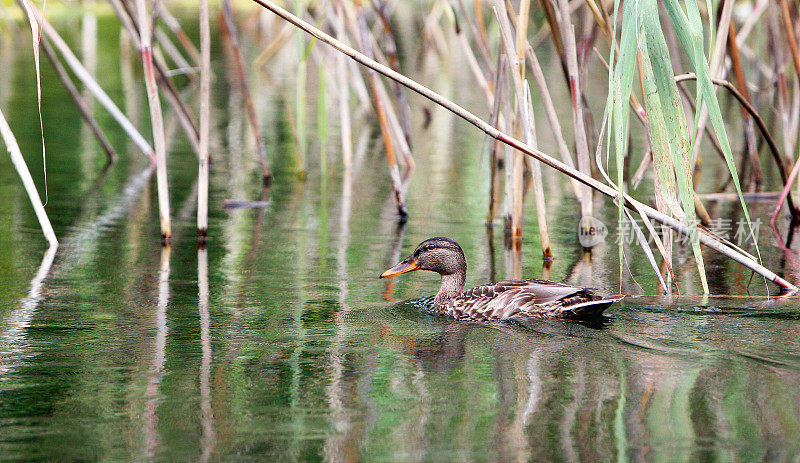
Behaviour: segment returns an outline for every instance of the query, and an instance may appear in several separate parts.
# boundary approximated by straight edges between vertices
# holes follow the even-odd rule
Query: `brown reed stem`
[[[797,80],[800,84],[800,56],[798,53],[798,49],[797,40],[794,31],[794,27],[792,23],[792,19],[790,13],[788,0],[780,0],[782,8],[782,13],[785,35],[786,33],[786,38],[789,43]]]
[[[379,94],[378,87],[380,84],[375,70],[369,68],[368,73],[376,111],[378,117],[387,157],[392,188],[394,193],[399,217],[401,222],[406,222],[408,214],[403,197],[402,190],[402,185],[394,152],[394,148],[389,129],[386,113]],[[359,33],[359,41],[368,59],[372,59],[373,53],[368,28],[360,0],[356,0],[357,18]]]

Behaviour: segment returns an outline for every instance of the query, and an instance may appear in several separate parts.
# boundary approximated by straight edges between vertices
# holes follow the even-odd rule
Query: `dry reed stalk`
[[[566,57],[569,87],[571,96],[578,169],[586,175],[591,175],[591,165],[584,119],[583,96],[578,67],[574,25],[570,22],[569,4],[567,0],[559,0],[564,34],[564,49]],[[582,188],[581,201],[581,213],[583,217],[592,215],[593,210],[591,189]]]
[[[382,136],[384,142],[392,187],[394,193],[398,214],[401,222],[406,221],[408,214],[402,191],[402,184],[395,156],[389,125],[384,107],[378,88],[381,84],[378,80],[377,73],[373,70],[369,68],[368,73],[376,110],[379,120]],[[359,42],[367,57],[373,57],[372,47],[366,22],[360,0],[356,0],[355,4],[358,14],[357,18],[359,29]]]
[[[546,205],[543,186],[541,166],[539,160],[532,160],[531,165],[532,180],[533,191],[537,214],[537,220],[542,249],[543,257],[546,260],[552,260],[553,257],[547,221]],[[525,140],[528,145],[537,148],[534,113],[530,92],[530,89],[526,81],[525,90],[525,106],[523,109],[523,121],[525,129]]]
[[[347,176],[349,176],[353,158],[353,149],[351,128],[348,73],[345,58],[341,53],[335,53],[336,77],[338,81],[338,91],[337,95],[339,106],[340,129],[341,135],[343,165]],[[337,36],[341,41],[344,37],[345,33],[344,20],[344,13],[340,1],[333,6],[334,12],[334,29]]]
[[[158,192],[159,212],[162,240],[168,246],[171,236],[170,208],[168,188],[166,158],[166,141],[164,135],[163,116],[161,110],[161,105],[155,75],[152,54],[152,42],[149,17],[147,11],[146,0],[136,0],[140,29],[140,47],[152,124],[152,128],[156,157],[156,168]]]
[[[386,14],[387,2],[384,0],[374,5],[384,31],[386,53],[389,58],[390,67],[400,73],[400,65],[397,53],[397,47],[395,38]],[[411,127],[408,104],[404,88],[403,86],[396,82],[392,81],[400,115],[400,124],[410,152],[412,147],[411,136]]]
[[[197,214],[198,240],[202,245],[207,241],[208,220],[209,161],[210,113],[210,95],[211,79],[210,56],[210,33],[208,0],[199,0],[199,23],[201,52],[200,69],[200,118],[198,184],[198,199]]]
[[[524,72],[523,63],[520,62],[520,52],[515,45],[520,42],[520,29],[517,29],[517,40],[513,38],[512,31],[504,5],[498,2],[493,9],[498,22],[503,50],[509,62],[508,71],[514,86],[515,115],[512,124],[512,129],[518,139],[523,131],[522,113],[524,106],[524,93],[522,79]],[[506,173],[505,196],[506,215],[505,220],[505,230],[507,237],[518,239],[522,237],[522,227],[523,171],[523,159],[521,154],[507,149],[505,168]],[[527,21],[523,21],[522,28],[526,28]],[[521,54],[524,56],[524,49]]]
[[[492,225],[497,214],[497,207],[499,203],[499,196],[502,180],[502,175],[498,175],[498,171],[503,169],[505,165],[501,162],[502,148],[502,144],[498,141],[493,139],[491,142],[490,157],[490,180],[489,203],[486,222],[487,225]],[[502,78],[506,73],[507,60],[506,55],[502,53],[498,53],[494,84],[495,93],[493,99],[492,111],[490,117],[490,124],[495,127],[499,127],[504,128],[504,121],[501,123],[501,102],[505,98],[506,84],[507,80]]]
[[[512,67],[518,74],[522,92],[518,91],[515,97],[516,112],[515,113],[516,123],[520,125],[520,129],[518,133],[519,138],[530,136],[535,143],[535,125],[533,125],[532,112],[530,114],[531,118],[526,120],[525,114],[526,110],[525,83],[525,48],[530,5],[530,0],[521,0],[517,23],[515,40],[516,64]],[[524,183],[526,157],[517,152],[512,152],[513,162],[513,215],[512,220],[513,236],[518,237],[522,236],[523,217]],[[545,240],[547,240],[547,251],[549,251],[549,236],[546,232],[546,222],[545,225],[545,234],[541,238],[544,251]],[[546,220],[546,216],[539,214],[545,212],[538,206],[545,207],[537,202],[537,214]],[[542,225],[540,222],[539,227],[541,232]]]
[[[763,176],[758,155],[758,150],[756,145],[755,132],[753,122],[747,110],[742,109],[745,127],[745,143],[749,159],[752,164],[755,185],[757,190],[763,181]],[[728,32],[728,43],[729,51],[737,81],[737,85],[742,96],[749,102],[750,98],[740,58],[735,25],[731,20]]]
[[[194,151],[199,155],[199,131],[192,115],[187,106],[183,101],[177,89],[172,82],[162,61],[159,54],[151,52],[151,59],[158,77],[157,83],[161,86],[167,101],[176,113],[178,120]],[[141,33],[136,14],[129,9],[133,6],[120,0],[110,0],[113,9],[133,40],[135,46],[141,51]],[[152,40],[152,30],[150,34]]]
[[[83,118],[107,155],[107,163],[114,163],[117,159],[117,155],[114,149],[102,131],[97,122],[92,115],[90,110],[66,71],[56,56],[54,51],[46,38],[42,38],[41,45],[42,48],[57,74]]]
[[[32,11],[42,30],[60,52],[66,63],[75,75],[86,87],[112,116],[142,152],[152,159],[155,151],[140,133],[91,75],[77,58],[66,43],[50,24],[43,17],[36,7],[32,7]]]
[[[474,1],[474,6],[476,18],[476,21],[472,21],[471,18],[467,12],[468,10],[464,0],[459,0],[459,2],[465,18],[471,29],[481,57],[484,65],[487,69],[491,69],[492,63],[491,53],[489,50],[488,41],[483,20],[480,0]],[[457,27],[457,31],[459,34],[461,28]],[[459,25],[457,18],[456,20],[457,26]]]
[[[178,21],[170,12],[165,1],[157,1],[156,5],[158,9],[158,15],[178,39],[181,44],[194,62],[196,66],[199,66],[201,61],[201,55],[192,41],[183,30]]]
[[[565,140],[552,97],[549,90],[541,67],[539,63],[538,58],[531,45],[527,43],[526,50],[527,63],[532,72],[534,81],[539,89],[546,116],[556,139],[559,153],[563,161],[569,166],[574,167],[574,163],[570,149]],[[581,197],[580,186],[576,180],[570,179],[572,185],[577,198]]]
[[[291,37],[294,31],[291,25],[286,24],[284,28],[279,31],[279,32],[269,43],[254,60],[254,64],[259,68],[263,67],[285,44]]]
[[[495,139],[528,155],[616,201],[623,201],[624,206],[646,215],[650,219],[668,226],[684,236],[698,239],[699,242],[750,269],[782,288],[788,294],[796,294],[798,288],[759,263],[751,256],[712,235],[703,229],[687,226],[674,218],[667,216],[624,193],[620,199],[617,188],[601,182],[499,130],[465,109],[430,89],[405,76],[394,71],[339,41],[310,24],[286,11],[271,0],[254,0],[255,2],[354,60],[370,69],[396,81],[456,115]]]
[[[178,68],[181,73],[188,75],[190,79],[195,77],[194,76],[192,71],[196,71],[196,68],[190,64],[171,40],[161,27],[157,26],[154,31],[157,43],[161,46],[172,61]],[[171,71],[169,75],[174,75],[175,71]]]
[[[793,63],[798,81],[800,83],[800,56],[798,53],[798,48],[796,36],[794,31],[794,27],[790,13],[788,0],[780,0],[782,11],[783,22],[786,39],[789,44]]]
[[[33,208],[49,246],[54,249],[58,247],[58,241],[43,205],[34,182],[29,171],[14,135],[3,114],[2,110],[0,110],[0,133],[8,151],[13,165],[21,179],[31,202]]]
[[[415,164],[411,148],[407,142],[406,131],[401,125],[394,107],[390,98],[384,86],[382,81],[378,80],[376,89],[384,109],[391,133],[406,165],[406,170],[402,177],[408,178],[415,169]]]
[[[257,146],[263,184],[270,185],[272,177],[268,165],[266,149],[255,109],[247,81],[247,75],[241,50],[238,31],[234,22],[232,9],[229,0],[222,0],[223,12],[225,19],[226,28],[228,33],[224,35],[228,40],[233,53],[239,78],[240,88],[244,97],[249,119]]]

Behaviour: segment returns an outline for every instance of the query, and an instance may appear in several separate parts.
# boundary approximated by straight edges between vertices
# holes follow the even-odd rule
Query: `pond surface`
[[[640,251],[628,249],[625,275],[620,282],[617,248],[611,241],[582,256],[576,234],[578,209],[566,181],[546,171],[555,263],[543,269],[532,203],[526,206],[525,238],[521,253],[504,250],[502,226],[484,227],[488,189],[487,142],[470,127],[435,109],[428,129],[423,128],[425,101],[411,98],[417,166],[408,191],[409,223],[397,224],[379,133],[371,116],[355,128],[356,159],[350,173],[342,168],[336,121],[331,120],[331,140],[322,157],[313,124],[309,124],[308,178],[298,182],[288,113],[294,108],[291,46],[282,69],[265,70],[253,83],[275,178],[272,188],[261,190],[250,129],[222,49],[214,49],[215,83],[209,248],[197,250],[195,225],[196,159],[178,128],[172,138],[169,169],[175,240],[169,249],[160,246],[154,177],[143,158],[98,106],[95,112],[121,156],[119,162],[104,171],[104,155],[88,133],[49,66],[43,64],[45,137],[48,145],[48,211],[62,246],[47,253],[33,212],[7,156],[0,157],[0,460],[186,460],[345,461],[643,460],[648,461],[725,460],[797,461],[800,451],[800,302],[763,297],[724,298],[633,296],[612,307],[601,322],[590,324],[541,321],[526,323],[468,324],[429,314],[418,299],[438,290],[437,276],[418,273],[387,281],[376,277],[430,235],[450,235],[463,246],[470,266],[468,286],[520,274],[635,294],[655,294],[656,280]],[[10,72],[0,79],[0,101],[42,191],[44,187],[29,43],[0,41],[0,60]],[[140,127],[147,127],[147,107],[138,64],[119,50],[119,28],[110,17],[100,16],[96,49],[98,79]],[[480,109],[475,90],[460,80],[459,63],[416,56],[422,81]],[[766,288],[743,269],[705,251],[713,294],[765,293]],[[764,263],[795,279],[796,258],[763,240]],[[676,276],[684,293],[700,293],[690,251],[676,257]],[[57,25],[77,48],[86,17],[68,17]],[[268,204],[260,209],[224,209],[224,200],[262,200]],[[612,224],[615,209],[598,198],[595,215]],[[753,210],[764,217],[769,205]]]

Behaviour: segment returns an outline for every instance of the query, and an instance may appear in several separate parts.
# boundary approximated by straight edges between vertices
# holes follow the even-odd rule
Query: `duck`
[[[550,318],[571,320],[596,319],[612,304],[623,299],[622,295],[604,297],[597,294],[594,288],[578,287],[542,279],[507,280],[478,286],[465,290],[467,263],[462,249],[456,241],[447,237],[432,237],[421,242],[409,257],[382,273],[379,278],[393,277],[405,273],[418,270],[432,271],[441,274],[441,286],[433,301],[433,311],[460,320],[484,322],[541,318]]]

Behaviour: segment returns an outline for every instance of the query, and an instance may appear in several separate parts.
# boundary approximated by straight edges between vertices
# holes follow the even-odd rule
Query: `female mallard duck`
[[[592,289],[571,286],[546,280],[533,279],[501,281],[496,283],[478,286],[464,291],[467,266],[464,253],[456,241],[445,237],[435,237],[423,241],[408,258],[381,274],[380,278],[389,277],[416,270],[428,270],[441,274],[441,287],[434,300],[434,310],[458,319],[481,321],[490,321],[510,319],[543,318],[581,319],[597,317],[613,303],[621,300],[624,296],[604,297],[594,294]]]

